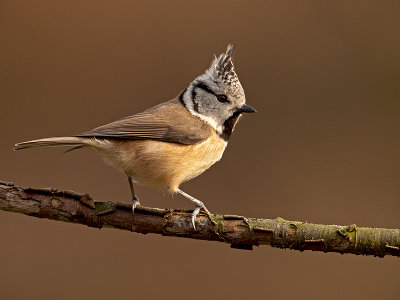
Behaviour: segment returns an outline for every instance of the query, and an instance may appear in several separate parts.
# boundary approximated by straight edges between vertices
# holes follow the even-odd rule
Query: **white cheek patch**
[[[205,116],[199,113],[194,110],[194,104],[192,100],[189,95],[191,93],[191,89],[188,89],[183,96],[183,103],[184,101],[186,107],[192,115],[193,115],[199,118],[213,127],[215,131],[219,134],[222,133],[223,128],[212,118],[207,116]]]

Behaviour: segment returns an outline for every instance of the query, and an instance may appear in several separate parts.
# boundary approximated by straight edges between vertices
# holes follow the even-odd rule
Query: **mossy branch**
[[[380,257],[387,255],[400,256],[400,229],[369,228],[359,227],[355,225],[346,226],[313,224],[304,222],[290,221],[279,218],[275,219],[261,219],[249,218],[233,215],[211,215],[211,218],[204,214],[200,214],[196,220],[197,231],[191,226],[191,211],[140,207],[136,208],[134,218],[129,204],[93,201],[89,195],[68,191],[61,191],[51,188],[42,189],[32,188],[22,188],[10,183],[0,182],[0,209],[36,217],[81,224],[98,228],[107,227],[132,231],[144,234],[153,233],[162,235],[223,242],[230,244],[234,248],[251,250],[253,246],[268,245],[279,248],[288,248],[302,251],[307,250],[328,252],[349,253],[360,255],[372,255]]]

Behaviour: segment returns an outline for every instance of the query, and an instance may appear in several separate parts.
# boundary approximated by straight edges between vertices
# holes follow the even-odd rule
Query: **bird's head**
[[[242,113],[256,112],[256,110],[250,106],[245,104],[246,100],[244,91],[237,75],[234,69],[233,59],[234,45],[228,45],[226,52],[214,58],[211,65],[204,73],[193,80],[181,96],[182,100],[189,111],[194,115],[200,118],[211,125],[218,133],[228,139],[235,125]]]

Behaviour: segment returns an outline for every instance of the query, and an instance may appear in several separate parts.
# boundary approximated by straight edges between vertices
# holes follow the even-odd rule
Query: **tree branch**
[[[223,242],[228,243],[234,248],[251,250],[254,245],[269,245],[279,248],[288,248],[302,251],[306,250],[371,255],[382,257],[386,255],[400,256],[400,229],[365,228],[354,225],[346,226],[313,224],[304,222],[290,221],[279,218],[275,219],[261,219],[249,218],[233,215],[211,215],[199,214],[196,220],[197,232],[191,226],[191,211],[183,210],[175,210],[141,207],[136,207],[134,218],[132,216],[131,205],[120,203],[93,201],[87,193],[83,195],[72,191],[61,191],[51,188],[40,189],[34,188],[22,188],[10,183],[0,181],[0,209],[36,217],[81,224],[98,228],[107,227],[132,231],[144,234],[153,233],[162,235]]]

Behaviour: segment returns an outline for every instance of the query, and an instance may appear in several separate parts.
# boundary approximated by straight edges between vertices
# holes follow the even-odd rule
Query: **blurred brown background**
[[[96,199],[129,202],[129,189],[125,177],[103,164],[95,154],[84,150],[63,154],[63,148],[12,152],[13,143],[36,138],[78,133],[134,113],[174,97],[195,77],[208,67],[214,53],[219,54],[231,42],[236,43],[236,68],[246,92],[248,103],[258,109],[258,114],[245,116],[238,125],[222,161],[201,176],[182,186],[183,190],[203,200],[212,212],[271,218],[280,217],[319,223],[399,228],[400,192],[400,5],[397,1],[170,1],[0,1],[0,93],[1,109],[0,180],[11,181],[23,186],[52,187],[90,193]],[[0,212],[0,299],[72,299],[184,298],[195,299],[214,298],[237,299],[245,297],[281,299],[398,299],[400,290],[398,274],[399,258],[379,258],[282,250],[263,247],[250,252],[231,249],[224,244],[137,234],[108,229],[98,230],[86,227]],[[172,199],[159,191],[140,186],[137,190],[143,205],[159,207],[191,207],[188,201],[177,195]]]

